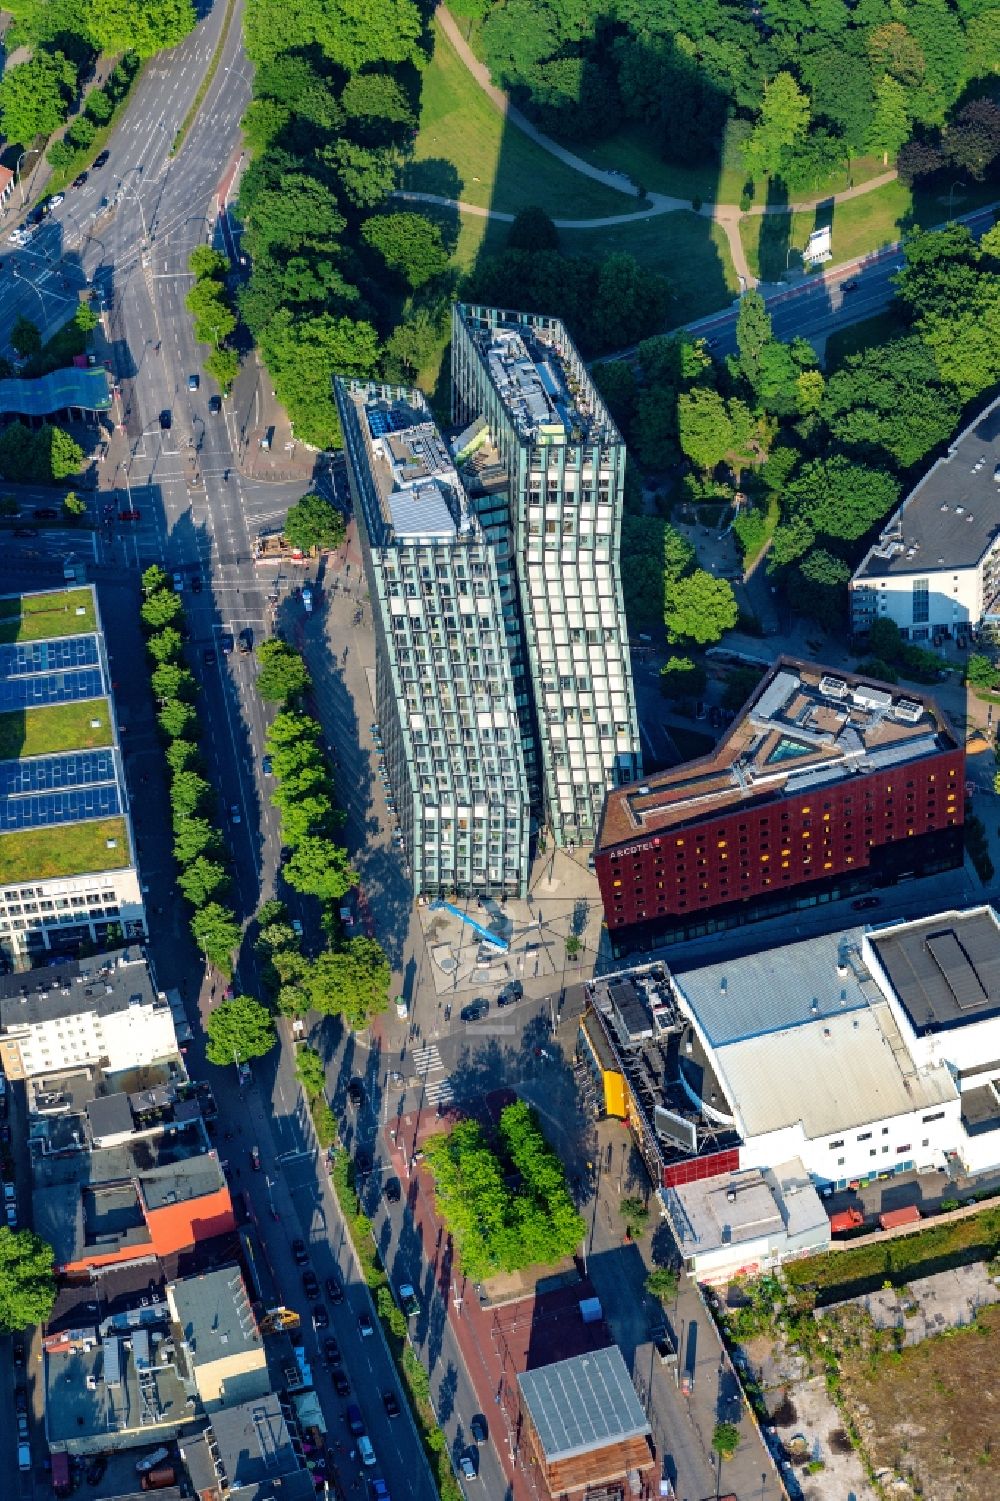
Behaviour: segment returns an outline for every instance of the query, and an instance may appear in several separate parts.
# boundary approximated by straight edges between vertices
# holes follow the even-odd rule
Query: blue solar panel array
[[[0,679],[0,711],[11,711],[73,701],[80,701],[103,696],[106,692],[102,671],[98,666],[74,671],[52,672],[32,677]]]
[[[110,817],[122,812],[117,784],[106,784],[46,793],[34,793],[0,801],[0,832],[5,832],[46,827],[88,819]]]
[[[46,641],[0,645],[0,680],[49,672],[60,669],[94,666],[99,662],[96,637],[92,634]]]
[[[109,748],[36,757],[28,760],[0,762],[0,798],[35,792],[45,792],[116,781],[116,774],[113,751]]]

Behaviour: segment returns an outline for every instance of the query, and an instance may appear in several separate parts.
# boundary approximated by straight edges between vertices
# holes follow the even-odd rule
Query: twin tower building
[[[376,708],[385,764],[416,895],[526,895],[530,862],[541,840],[571,849],[593,843],[607,792],[640,777],[640,749],[622,593],[619,550],[626,456],[624,443],[560,320],[459,303],[453,309],[451,384],[454,437],[445,442],[420,391],[337,378],[335,390],[372,603],[376,645]]]

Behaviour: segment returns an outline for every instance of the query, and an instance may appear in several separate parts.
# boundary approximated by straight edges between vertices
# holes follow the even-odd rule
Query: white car
[[[64,194],[60,193],[56,193],[49,201],[48,206],[49,212],[61,205],[64,201]]]
[[[16,246],[23,246],[26,242],[26,238],[22,229],[14,229],[8,236],[8,242]]]
[[[363,1434],[358,1437],[357,1443],[359,1454],[363,1464],[370,1467],[376,1465],[376,1456],[370,1439],[367,1435]]]
[[[31,1453],[30,1446],[26,1443],[19,1443],[18,1448],[18,1458],[19,1470],[22,1472],[30,1472],[32,1465]]]

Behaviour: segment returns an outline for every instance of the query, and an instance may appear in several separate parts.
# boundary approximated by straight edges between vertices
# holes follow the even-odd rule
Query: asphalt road
[[[764,288],[775,335],[783,339],[800,336],[810,339],[824,338],[835,330],[863,320],[885,310],[894,295],[892,279],[904,263],[901,251],[894,247],[864,259],[855,266],[845,267],[829,278],[812,276],[795,286],[773,292]],[[689,329],[709,340],[715,354],[720,358],[736,351],[735,329],[739,300],[733,307],[688,325]],[[956,217],[958,222],[967,224],[977,236],[993,225],[997,211],[991,208]],[[844,282],[857,283],[856,290],[844,293]]]

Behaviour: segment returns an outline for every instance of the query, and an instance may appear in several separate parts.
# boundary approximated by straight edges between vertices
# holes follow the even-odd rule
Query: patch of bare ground
[[[837,1340],[842,1395],[868,1457],[883,1484],[906,1480],[913,1495],[932,1501],[994,1501],[998,1494],[996,1472],[1000,1454],[1000,1305],[981,1308],[974,1323],[899,1349],[889,1330],[878,1331],[868,1318],[853,1318]]]

